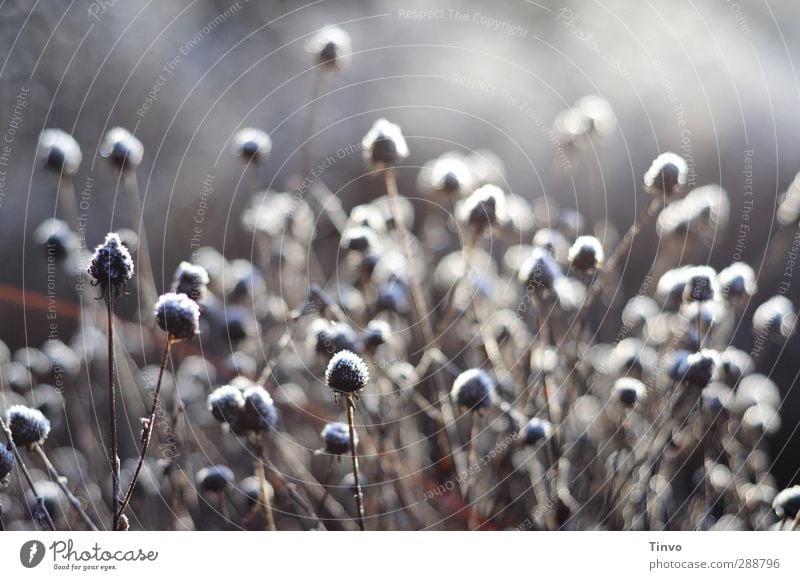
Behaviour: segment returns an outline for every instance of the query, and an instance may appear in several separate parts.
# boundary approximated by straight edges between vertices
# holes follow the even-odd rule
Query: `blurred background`
[[[0,8],[0,132],[4,135],[0,153],[0,333],[11,350],[47,339],[46,309],[47,269],[32,236],[37,225],[58,212],[55,177],[41,170],[35,156],[38,134],[48,126],[71,132],[80,144],[85,158],[74,180],[77,192],[87,191],[86,245],[93,247],[111,228],[134,227],[115,174],[97,153],[104,133],[113,126],[128,127],[145,145],[145,155],[138,176],[157,287],[164,288],[179,261],[190,256],[201,198],[209,205],[203,216],[201,243],[219,248],[230,258],[251,256],[252,240],[240,227],[239,214],[249,201],[251,189],[241,161],[230,154],[232,134],[246,125],[262,128],[272,136],[272,155],[259,169],[261,186],[283,191],[292,176],[303,173],[304,115],[312,100],[315,65],[303,48],[308,37],[325,24],[338,24],[353,37],[352,63],[324,87],[311,149],[315,161],[336,157],[321,177],[346,208],[383,194],[381,181],[366,176],[360,153],[352,150],[377,117],[385,116],[403,127],[412,154],[399,174],[401,192],[414,198],[418,168],[444,151],[490,149],[503,160],[508,189],[528,199],[580,210],[590,226],[606,220],[623,232],[648,200],[641,190],[641,175],[658,153],[672,149],[690,162],[690,185],[720,184],[730,193],[731,215],[725,232],[708,247],[684,247],[684,263],[707,263],[720,268],[739,258],[759,271],[760,303],[788,281],[787,294],[797,305],[800,287],[786,268],[787,239],[764,255],[778,226],[774,218],[778,198],[800,167],[800,84],[794,63],[800,56],[795,22],[800,10],[793,2],[753,4],[723,0],[658,3],[624,0],[541,2],[513,0],[503,2],[379,0],[149,2],[142,0],[79,0],[71,3],[47,0],[40,2],[6,1]],[[760,362],[787,396],[781,432],[770,442],[780,484],[797,483],[800,403],[796,390],[798,338]],[[551,128],[558,113],[588,93],[604,96],[616,115],[617,129],[601,147],[564,151]],[[638,240],[624,268],[623,283],[635,291],[660,248],[652,226]],[[319,222],[319,251],[335,251],[333,227]],[[55,289],[60,300],[75,301],[74,289],[63,283]],[[738,347],[751,349],[750,326],[743,324]],[[69,336],[71,323],[63,317],[58,330]],[[210,174],[214,193],[202,193]]]

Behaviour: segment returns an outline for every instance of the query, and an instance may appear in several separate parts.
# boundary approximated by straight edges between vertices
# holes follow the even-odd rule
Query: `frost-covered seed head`
[[[231,425],[235,424],[244,408],[245,402],[242,390],[233,385],[224,385],[214,390],[207,398],[208,407],[214,417],[217,421]]]
[[[347,424],[336,422],[326,424],[321,433],[324,443],[324,448],[325,452],[334,455],[341,455],[350,452],[350,443],[349,428]],[[355,445],[358,445],[358,434],[354,431],[354,439]]]
[[[717,274],[712,267],[705,266],[695,266],[688,269],[686,273],[686,280],[683,292],[683,302],[698,301],[706,301],[713,300],[717,291]]]
[[[36,229],[34,233],[34,238],[36,242],[42,246],[47,253],[48,257],[52,255],[56,261],[60,261],[66,258],[77,246],[77,238],[66,222],[55,218],[49,218],[42,222]]]
[[[756,275],[753,269],[747,264],[743,262],[735,262],[720,272],[718,276],[718,283],[723,294],[730,300],[742,298],[748,298],[754,295],[757,291]]]
[[[800,485],[796,485],[785,489],[778,493],[775,497],[772,504],[773,509],[778,517],[782,519],[795,518],[800,510]]]
[[[9,476],[12,471],[14,463],[14,458],[10,449],[4,445],[0,445],[0,485],[6,484]]]
[[[178,294],[169,292],[161,296],[156,304],[155,310],[156,320],[160,328],[166,332],[171,340],[189,340],[199,333],[199,322],[200,312],[198,304],[182,293]]]
[[[100,152],[101,156],[109,159],[116,165],[121,168],[134,169],[141,163],[143,156],[144,148],[140,140],[126,129],[121,127],[115,127],[108,131],[105,136],[100,148]]]
[[[366,363],[356,354],[348,350],[343,350],[334,355],[331,359],[327,367],[325,375],[325,382],[328,387],[334,391],[347,394],[356,393],[365,387],[369,380],[369,372]]]
[[[382,169],[393,165],[403,160],[409,156],[408,147],[399,126],[384,119],[378,119],[361,141],[365,161],[372,167],[376,169]]]
[[[50,421],[39,410],[21,405],[14,405],[8,409],[6,416],[6,421],[11,432],[15,444],[20,447],[27,447],[37,443],[43,443],[47,437],[50,431]]]
[[[234,135],[233,142],[233,146],[234,154],[247,161],[259,162],[268,157],[271,151],[272,145],[271,139],[265,131],[259,129],[248,127],[240,130]]]
[[[682,379],[689,385],[700,388],[705,388],[708,384],[713,376],[716,365],[717,352],[707,349],[700,351],[700,352],[689,354],[684,362],[683,367]]]
[[[244,401],[244,406],[235,424],[235,431],[240,432],[244,431],[263,432],[267,432],[273,429],[277,426],[278,418],[278,413],[272,398],[264,388],[259,385],[251,387],[244,391],[243,395]]]
[[[77,171],[82,160],[82,153],[76,140],[69,134],[59,129],[44,129],[40,135],[37,150],[37,157],[50,169],[57,172],[62,172],[66,175],[74,175]]]
[[[580,236],[575,241],[569,251],[568,258],[570,265],[574,268],[580,271],[588,271],[596,269],[600,267],[605,259],[603,247],[599,240],[593,236]]]
[[[364,346],[373,350],[387,342],[391,336],[391,328],[387,322],[380,320],[371,320],[368,324],[363,333],[362,340]]]
[[[686,185],[688,176],[688,167],[686,161],[678,155],[669,151],[658,156],[644,175],[644,181],[645,189],[650,193],[656,195],[663,195],[669,197],[679,192],[682,187]]]
[[[482,369],[474,368],[465,371],[458,375],[454,382],[451,392],[451,398],[460,406],[473,411],[478,411],[492,406],[492,395],[495,385],[488,373]]]
[[[625,406],[629,408],[634,406],[638,402],[642,401],[646,397],[647,391],[645,385],[637,379],[629,377],[621,377],[615,381],[613,389],[613,396]]]
[[[118,234],[114,233],[109,233],[102,244],[97,246],[86,271],[94,278],[94,284],[100,285],[102,296],[107,299],[111,291],[116,298],[125,290],[127,283],[132,277],[134,273],[134,264],[128,249],[124,246]]]
[[[308,40],[306,44],[306,51],[317,59],[318,62],[333,70],[342,70],[348,66],[351,58],[351,40],[349,35],[343,30],[336,26],[328,26],[321,29]]]
[[[520,269],[519,276],[521,282],[537,293],[546,294],[552,291],[557,280],[563,275],[560,267],[555,261],[547,250],[540,247],[535,247]]]
[[[176,270],[173,279],[172,288],[173,292],[180,294],[184,294],[194,301],[199,303],[205,298],[207,291],[207,286],[210,280],[207,270],[202,266],[184,261],[182,261]]]
[[[374,230],[368,227],[362,226],[357,226],[353,227],[348,227],[342,234],[340,245],[343,249],[361,253],[378,250],[380,246],[378,237]]]
[[[491,184],[486,184],[477,189],[468,197],[460,203],[457,209],[457,216],[461,221],[469,224],[475,233],[481,233],[490,228],[502,226],[509,220],[506,204],[506,196],[504,191],[498,186]]]
[[[536,417],[532,417],[523,428],[521,435],[524,445],[531,446],[550,438],[552,434],[552,425],[546,420]]]
[[[202,492],[221,492],[229,485],[233,484],[235,480],[234,474],[230,468],[224,465],[214,465],[203,468],[197,472],[196,479]]]

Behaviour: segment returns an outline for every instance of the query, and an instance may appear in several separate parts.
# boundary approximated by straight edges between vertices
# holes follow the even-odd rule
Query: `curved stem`
[[[95,531],[99,530],[84,509],[80,501],[70,490],[66,484],[68,479],[59,473],[46,455],[45,451],[40,444],[37,443],[32,446],[33,451],[37,454],[45,466],[49,474],[65,495],[70,503],[90,530]]]
[[[162,383],[164,373],[169,357],[170,347],[172,343],[172,339],[168,338],[166,343],[156,386],[153,397],[153,401],[150,413],[147,421],[143,428],[142,439],[143,443],[135,470],[133,476],[123,499],[116,513],[116,518],[120,517],[131,500],[134,489],[139,477],[149,445],[152,436]]]
[[[357,508],[357,522],[361,531],[366,529],[364,520],[365,516],[364,512],[363,497],[360,480],[358,459],[355,441],[354,414],[355,405],[352,396],[346,396],[347,415],[349,430],[351,456],[352,460],[352,467],[354,478],[354,483],[356,490],[355,496]]]

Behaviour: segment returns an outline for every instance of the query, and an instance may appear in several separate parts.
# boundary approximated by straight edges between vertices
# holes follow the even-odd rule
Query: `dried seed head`
[[[778,517],[782,519],[786,519],[795,518],[800,510],[800,485],[796,485],[785,489],[778,493],[775,497],[772,504],[773,509]]]
[[[20,447],[27,447],[39,443],[43,443],[47,437],[50,431],[50,421],[39,410],[21,405],[14,405],[8,409],[6,416],[6,421],[11,431],[14,443]]]
[[[208,407],[214,418],[218,421],[232,426],[236,424],[245,405],[245,400],[241,389],[233,385],[224,385],[214,390],[207,398]]]
[[[568,258],[570,265],[574,268],[580,271],[587,271],[594,270],[600,267],[605,259],[603,247],[599,240],[593,236],[580,236],[575,241],[569,251]]]
[[[644,175],[644,183],[646,191],[654,195],[662,195],[670,197],[677,193],[686,185],[688,176],[688,167],[686,161],[678,155],[670,152],[666,152],[659,155],[653,162],[650,167]]]
[[[82,160],[82,153],[76,140],[69,134],[59,129],[45,129],[40,133],[36,156],[51,170],[68,175],[74,175],[77,171]]]
[[[380,247],[380,242],[375,231],[370,228],[362,226],[347,227],[341,236],[340,247],[354,252],[365,253],[379,251]]]
[[[461,221],[469,224],[475,233],[479,234],[488,229],[505,225],[509,218],[507,210],[505,193],[499,186],[488,184],[480,187],[458,205],[457,210],[457,216]]]
[[[233,148],[234,154],[247,161],[252,161],[257,163],[268,157],[271,151],[272,145],[271,139],[265,131],[259,129],[248,127],[240,130],[234,135],[233,142]]]
[[[156,320],[160,328],[168,333],[170,340],[189,340],[199,333],[199,321],[200,313],[199,306],[185,294],[170,293],[163,294],[158,300],[155,309]]]
[[[366,348],[373,350],[388,342],[391,336],[391,328],[387,322],[380,320],[371,320],[364,331],[362,337],[362,342]]]
[[[221,492],[229,485],[233,484],[235,480],[234,474],[230,468],[224,465],[213,465],[197,471],[196,480],[202,492]]]
[[[52,256],[57,261],[61,261],[69,256],[78,245],[76,236],[65,221],[53,218],[49,218],[42,222],[36,229],[34,233],[34,238],[36,242],[42,246],[48,256]]]
[[[683,296],[688,277],[687,276],[689,269],[686,267],[680,267],[664,272],[660,277],[657,285],[656,296],[661,299],[664,309],[671,311],[677,310],[680,306],[683,300]]]
[[[615,381],[613,388],[613,397],[628,408],[635,406],[639,402],[645,399],[647,392],[645,385],[637,379],[630,377],[621,377]]]
[[[349,35],[343,30],[336,26],[328,26],[321,29],[308,40],[306,44],[306,51],[315,57],[318,62],[333,70],[341,70],[345,68],[349,65],[351,56],[351,40]]]
[[[367,385],[369,378],[369,373],[367,365],[359,356],[352,352],[347,350],[343,350],[334,355],[331,359],[327,367],[325,375],[325,382],[328,387],[336,392],[348,394],[356,393],[362,389]]]
[[[473,411],[480,411],[485,408],[490,408],[492,405],[492,395],[495,385],[488,373],[482,369],[474,368],[465,371],[458,375],[454,382],[451,392],[451,398],[460,406]]]
[[[474,178],[468,165],[462,157],[455,153],[448,153],[426,164],[420,172],[418,179],[418,187],[424,194],[439,193],[448,196],[462,196],[472,191],[474,186]]]
[[[735,387],[743,377],[752,373],[755,367],[751,356],[747,353],[733,347],[727,347],[720,355],[718,370],[722,381],[732,387]]]
[[[701,351],[694,353],[688,355],[683,363],[680,374],[683,381],[689,385],[701,389],[706,387],[713,376],[715,370],[717,355],[716,351],[705,349]]]
[[[540,247],[535,247],[520,269],[519,276],[520,281],[530,289],[538,294],[546,295],[553,291],[556,281],[563,275],[560,267],[555,261],[547,250]]]
[[[703,389],[701,395],[703,408],[706,412],[715,417],[730,410],[733,406],[734,396],[731,388],[722,383],[716,382],[711,382],[708,386]]]
[[[341,455],[350,452],[350,443],[349,428],[347,424],[336,422],[326,424],[321,433],[324,443],[324,448],[325,452],[334,455]],[[354,443],[358,446],[358,435],[354,430]]]
[[[100,148],[100,152],[101,156],[109,159],[119,168],[134,169],[141,163],[143,157],[144,149],[140,140],[127,130],[121,127],[115,127],[108,131],[105,136]]]
[[[399,277],[392,276],[383,284],[379,287],[376,303],[376,312],[392,312],[402,315],[408,313],[408,287]]]
[[[720,272],[717,278],[719,285],[724,296],[730,300],[746,299],[753,296],[757,291],[757,285],[755,272],[749,265],[743,262],[735,262]]]
[[[757,308],[753,315],[753,332],[758,336],[768,336],[776,341],[781,341],[789,337],[794,331],[797,316],[792,303],[789,299],[782,295],[776,295],[766,301]]]
[[[695,266],[689,268],[686,273],[686,280],[683,292],[683,302],[697,301],[704,302],[714,299],[718,289],[717,284],[717,274],[713,268],[706,266]]]
[[[524,445],[531,446],[543,441],[548,440],[552,435],[552,426],[549,421],[536,417],[532,417],[522,429],[521,437]]]
[[[14,463],[14,456],[10,449],[4,445],[0,445],[0,485],[4,485],[8,482],[9,476],[12,471]]]
[[[234,426],[234,431],[238,433],[245,432],[267,432],[277,427],[278,419],[278,412],[272,398],[264,388],[259,385],[251,387],[244,391],[243,395],[244,401],[244,406]]]
[[[363,139],[361,143],[365,160],[370,167],[381,169],[392,166],[408,157],[409,153],[408,147],[399,126],[384,119],[379,119],[373,125]]]
[[[326,320],[320,319],[316,319],[312,324],[309,330],[309,340],[314,346],[317,353],[330,355],[335,354],[341,351],[357,351],[358,337],[356,333],[350,325],[343,322],[332,324]]]
[[[132,278],[134,271],[134,264],[128,249],[124,246],[118,234],[114,233],[108,233],[103,243],[97,246],[86,271],[94,278],[93,284],[100,286],[102,295],[107,301],[110,291],[116,297],[125,290],[128,281]]]
[[[176,270],[173,278],[172,291],[179,294],[184,294],[194,301],[199,303],[204,299],[207,293],[207,286],[210,280],[208,273],[204,267],[184,261],[182,261]]]

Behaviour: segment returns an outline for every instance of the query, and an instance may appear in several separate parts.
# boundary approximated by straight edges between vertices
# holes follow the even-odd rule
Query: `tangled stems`
[[[112,530],[117,531],[119,527],[119,517],[122,511],[119,507],[120,479],[120,465],[118,453],[115,376],[114,345],[113,314],[113,300],[115,292],[112,290],[106,293],[108,340],[108,389],[110,429],[110,458],[112,473]]]
[[[0,428],[4,433],[11,449],[17,464],[24,478],[34,497],[37,507],[37,513],[34,514],[37,519],[44,522],[51,531],[55,531],[55,525],[45,505],[44,500],[37,490],[30,474],[15,443],[10,429],[0,414]]]
[[[72,493],[67,485],[67,478],[61,475],[56,469],[47,456],[43,448],[38,442],[32,445],[32,449],[38,456],[46,468],[51,477],[59,487],[65,495],[70,503],[90,530],[94,531],[98,531],[98,529],[83,507],[79,499]]]
[[[347,416],[349,431],[350,447],[355,489],[355,495],[357,511],[357,522],[360,530],[365,532],[365,519],[362,490],[360,481],[358,457],[356,448],[355,435],[354,418],[355,402],[352,395],[348,394],[346,397]]]
[[[158,379],[154,393],[153,400],[150,413],[146,422],[144,423],[142,435],[142,446],[134,473],[124,497],[118,508],[115,512],[115,521],[117,523],[130,501],[141,471],[151,439],[163,380],[163,375],[169,358],[170,348],[172,343],[175,339],[170,336],[167,339],[159,371]]]

